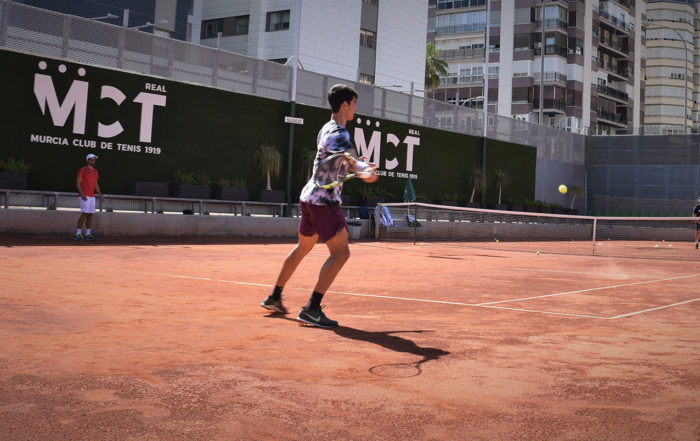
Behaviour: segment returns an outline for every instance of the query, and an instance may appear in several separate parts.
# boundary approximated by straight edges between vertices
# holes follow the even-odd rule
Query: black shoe
[[[85,240],[82,234],[76,234],[73,238],[74,241],[83,241]]]
[[[322,310],[323,306],[317,309],[309,308],[302,307],[297,318],[300,321],[312,325],[323,328],[330,328],[338,326],[338,322],[330,319],[326,317]]]
[[[275,311],[283,314],[287,314],[287,309],[283,306],[281,298],[279,299],[274,299],[270,294],[264,301],[260,303],[261,306],[269,310]]]
[[[96,240],[90,233],[88,236],[87,234],[84,238],[85,241],[94,241]]]
[[[698,249],[698,243],[695,244],[695,249]]]

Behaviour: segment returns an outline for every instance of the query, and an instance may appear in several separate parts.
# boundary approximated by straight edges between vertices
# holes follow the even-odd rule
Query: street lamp
[[[119,16],[109,13],[107,15],[98,17],[92,17],[89,19],[93,20],[110,19],[116,18],[119,18]]]
[[[139,29],[144,28],[149,26],[153,26],[161,24],[167,24],[168,22],[167,20],[163,19],[159,20],[158,19],[155,23],[147,22],[146,24],[129,28],[130,29]]]
[[[684,121],[683,134],[687,133],[688,119],[687,93],[688,87],[688,59],[687,55],[688,51],[687,43],[686,41],[677,29],[671,28],[666,26],[660,25],[658,23],[645,20],[641,23],[649,28],[664,29],[673,31],[679,38],[682,42],[684,47],[684,52],[685,70],[684,77],[685,79],[683,109],[684,109]]]

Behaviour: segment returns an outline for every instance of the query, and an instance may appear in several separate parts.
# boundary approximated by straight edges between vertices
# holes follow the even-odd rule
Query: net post
[[[377,219],[377,214],[380,212],[382,204],[378,202],[376,208],[375,206],[374,221],[374,226],[375,232],[374,230],[375,240],[377,240],[377,242],[380,238],[379,223]]]
[[[597,218],[594,218],[593,220],[593,224],[592,243],[592,255],[595,255],[596,234],[597,230]]]

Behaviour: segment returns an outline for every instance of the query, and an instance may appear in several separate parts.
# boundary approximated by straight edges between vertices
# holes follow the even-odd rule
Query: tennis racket
[[[369,176],[375,173],[376,168],[355,158],[347,151],[333,153],[320,163],[316,172],[316,186],[325,189],[332,189],[346,181],[356,177]],[[336,169],[339,171],[334,181],[329,182],[327,181],[333,178],[333,174]],[[337,164],[338,160],[344,162],[344,164]],[[357,170],[357,167],[362,167],[362,170]]]

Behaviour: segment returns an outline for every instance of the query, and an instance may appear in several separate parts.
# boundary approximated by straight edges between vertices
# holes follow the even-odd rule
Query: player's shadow
[[[409,365],[415,370],[415,374],[410,376],[420,375],[421,371],[420,365],[432,360],[436,360],[451,353],[438,348],[426,347],[422,347],[410,340],[393,334],[406,333],[414,333],[418,334],[431,331],[416,330],[410,331],[386,331],[370,332],[358,329],[342,326],[332,329],[338,335],[342,337],[372,343],[396,352],[400,352],[415,355],[421,357],[420,360],[409,363],[399,363],[388,365],[375,366],[370,368],[370,372],[378,374],[377,368],[384,366],[398,366]]]

